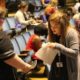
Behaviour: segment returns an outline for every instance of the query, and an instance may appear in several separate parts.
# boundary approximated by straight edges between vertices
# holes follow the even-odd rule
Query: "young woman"
[[[77,62],[77,58],[79,51],[79,40],[78,33],[74,28],[69,25],[69,23],[68,19],[65,14],[64,14],[61,12],[57,11],[49,17],[49,29],[48,27],[49,31],[48,38],[51,43],[49,43],[48,47],[50,47],[55,48],[60,50],[60,54],[57,55],[51,66],[51,70],[49,74],[49,80],[78,80],[77,77],[79,73],[78,70]]]
[[[28,13],[28,3],[25,1],[21,1],[21,2],[18,6],[19,9],[18,10],[15,15],[15,17],[16,21],[20,23],[22,25],[21,28],[24,33],[27,29],[28,25],[32,23],[34,21],[31,17],[30,19],[30,13]]]

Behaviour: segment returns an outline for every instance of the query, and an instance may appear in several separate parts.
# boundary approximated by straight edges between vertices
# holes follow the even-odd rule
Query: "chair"
[[[30,54],[29,55],[28,57],[23,60],[26,62],[30,62],[31,60],[31,58],[34,53],[34,51],[32,50],[25,50],[26,44],[25,40],[22,35],[20,35],[19,35],[15,37],[15,39],[19,47],[20,52],[21,54],[26,53]],[[24,33],[26,34],[22,34],[27,36],[25,36],[26,40],[26,42],[29,38],[27,37],[29,37],[29,33]]]
[[[19,46],[18,46],[16,41],[14,37],[12,40],[11,38],[11,42],[12,44],[14,49],[14,53],[19,54],[20,54],[20,51]]]
[[[8,17],[6,18],[8,25],[9,23],[9,28],[11,29],[15,29],[15,22],[16,24],[15,19],[14,17]]]
[[[31,60],[31,55],[28,54],[32,53],[27,51],[27,53],[25,50],[25,53],[21,53],[20,48],[18,44],[19,43],[17,43],[15,38],[13,38],[12,40],[11,38],[11,42],[12,44],[14,49],[14,53],[18,55],[20,57],[26,62],[30,62]]]
[[[3,30],[4,31],[8,33],[6,34],[11,34],[12,32],[13,31],[8,28],[10,28],[8,22],[7,24],[7,20],[5,18],[3,25],[2,24],[3,28],[2,26]]]
[[[7,17],[6,19],[9,26],[10,31],[11,30],[15,30],[16,33],[21,32],[21,25],[18,26],[17,23],[16,19],[13,17]]]
[[[3,31],[8,32],[6,33],[12,37],[16,35],[16,33],[22,32],[21,31],[21,29],[19,28],[14,27],[16,26],[16,22],[14,18],[12,17],[8,17],[4,20],[3,27]]]
[[[24,37],[25,43],[27,43],[29,39],[31,34],[28,32],[26,32],[22,34],[23,39]]]
[[[14,53],[18,55],[20,57],[26,62],[27,62],[27,63],[31,61],[31,56],[22,54],[20,54],[20,50],[18,45],[14,37],[12,40],[11,38],[11,42],[12,44],[14,49]],[[26,75],[21,72],[22,71],[17,70],[18,78],[19,76],[20,80],[24,80],[26,76]],[[32,67],[35,67],[37,63],[34,63],[36,64]]]
[[[25,49],[26,45],[24,38],[23,39],[22,35],[19,35],[15,37],[15,39],[19,47],[20,51],[23,51]]]
[[[5,18],[3,25],[3,30],[5,31],[9,30],[9,26],[6,19]]]

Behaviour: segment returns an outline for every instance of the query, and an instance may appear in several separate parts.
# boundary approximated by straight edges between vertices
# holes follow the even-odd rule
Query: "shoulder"
[[[19,9],[15,14],[15,16],[19,16],[23,15],[21,11]]]
[[[67,34],[73,35],[74,34],[78,34],[77,30],[74,28],[69,28],[67,32]]]
[[[33,42],[36,42],[41,41],[40,37],[36,35],[35,35],[33,39]]]
[[[38,36],[34,34],[30,36],[29,41],[34,42],[34,41],[39,39],[39,36]]]
[[[36,35],[34,36],[34,40],[36,40],[40,39],[40,37]]]
[[[78,39],[78,33],[76,29],[74,28],[69,28],[67,32],[66,37],[68,39]]]

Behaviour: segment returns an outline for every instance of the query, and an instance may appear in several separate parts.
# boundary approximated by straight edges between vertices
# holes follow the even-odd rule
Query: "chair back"
[[[3,31],[5,31],[9,30],[9,24],[8,24],[6,19],[5,18],[3,25],[2,29],[3,27]]]
[[[22,35],[26,43],[27,43],[30,37],[30,33],[28,32],[24,32],[26,33],[22,33],[24,34]]]
[[[16,21],[14,17],[7,17],[7,19],[6,19],[8,24],[9,24],[10,29],[15,29],[16,27],[15,28],[16,24]]]
[[[18,45],[14,37],[12,40],[11,38],[11,42],[12,44],[14,49],[14,53],[19,54],[20,54],[19,46]]]
[[[15,39],[19,47],[20,51],[23,51],[25,49],[26,45],[24,38],[23,39],[22,35],[19,35],[15,37]]]

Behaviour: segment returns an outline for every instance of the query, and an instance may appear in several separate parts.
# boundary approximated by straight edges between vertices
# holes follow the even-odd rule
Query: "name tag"
[[[63,62],[56,62],[56,66],[59,68],[62,68],[63,66]]]

